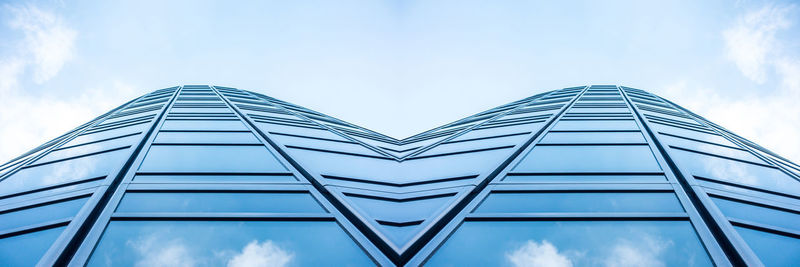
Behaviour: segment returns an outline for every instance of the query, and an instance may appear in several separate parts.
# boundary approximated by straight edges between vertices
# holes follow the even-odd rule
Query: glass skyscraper
[[[0,166],[0,266],[60,265],[119,266],[495,266],[725,266],[736,265],[797,266],[800,262],[800,166],[767,150],[667,100],[642,90],[621,86],[597,85],[566,88],[535,95],[399,140],[269,96],[222,86],[188,85],[157,90],[125,104]]]

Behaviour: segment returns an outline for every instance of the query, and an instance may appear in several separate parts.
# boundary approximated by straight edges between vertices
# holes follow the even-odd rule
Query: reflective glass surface
[[[251,133],[245,132],[159,132],[153,143],[168,143],[201,144],[258,144],[262,143]]]
[[[68,218],[76,215],[77,213],[87,200],[87,198],[80,198],[78,199],[70,200],[46,205],[14,211],[12,212],[0,213],[0,231],[13,229],[19,227],[20,227],[49,222],[54,220]]]
[[[160,130],[218,130],[222,131],[241,130],[249,130],[242,122],[238,120],[166,120],[162,126]]]
[[[739,234],[753,251],[766,266],[796,266],[800,261],[800,239],[760,231],[742,227],[734,227]]]
[[[283,172],[288,170],[263,146],[227,146],[197,145],[174,145],[164,146],[152,145],[139,170],[143,172],[231,172],[235,173],[252,172]]]
[[[104,153],[33,167],[22,169],[11,176],[0,182],[0,194],[4,194],[35,189],[48,186],[90,178],[101,177],[107,175],[112,169],[117,168],[121,165],[125,157],[129,155],[129,149],[122,149]]]
[[[640,132],[550,132],[541,141],[540,143],[548,144],[557,143],[645,143],[646,141]]]
[[[567,130],[572,131],[605,130],[639,130],[639,129],[634,120],[564,120],[558,122],[551,130],[563,131]]]
[[[272,183],[299,182],[293,175],[136,175],[134,178],[134,182],[147,183]]]
[[[370,266],[374,264],[354,242],[335,222],[323,222],[225,221],[112,221],[106,230],[88,262],[88,266],[271,266]]]
[[[693,175],[713,179],[752,186],[780,192],[789,192],[793,194],[800,194],[800,183],[796,180],[777,169],[711,156],[681,150],[673,149],[673,154],[679,165],[684,167],[691,171]]]
[[[34,266],[40,259],[63,231],[65,227],[58,227],[49,229],[0,239],[0,265],[5,266]]]
[[[753,222],[766,224],[794,230],[800,230],[800,214],[764,207],[744,203],[720,198],[712,198],[718,208],[722,211],[724,215],[734,218]]]
[[[649,147],[645,145],[635,145],[615,146],[611,145],[593,146],[574,146],[536,146],[513,170],[519,172],[646,172],[661,171]]]
[[[474,212],[503,213],[552,212],[683,212],[683,209],[674,193],[622,193],[618,192],[604,193],[540,193],[494,192],[489,195]]]
[[[508,182],[543,183],[570,183],[574,182],[589,183],[660,183],[667,182],[665,175],[512,175],[504,177],[503,181]]]
[[[526,221],[504,222],[480,222],[470,221],[462,224],[458,230],[435,252],[426,265],[431,266],[618,266],[713,266],[708,256],[689,222],[683,221]]]
[[[135,135],[131,136],[95,143],[89,144],[63,149],[56,150],[52,151],[35,162],[35,164],[41,163],[88,154],[116,148],[135,145],[140,138],[141,140],[141,135]]]
[[[269,193],[255,193],[249,192],[239,193],[149,193],[129,192],[125,195],[117,208],[117,212],[247,212],[270,213],[308,213],[325,212],[316,200],[307,192],[290,193],[273,192]]]

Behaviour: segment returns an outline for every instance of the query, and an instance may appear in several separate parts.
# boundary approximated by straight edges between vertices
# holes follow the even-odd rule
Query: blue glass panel
[[[134,135],[132,136],[124,137],[96,143],[52,151],[48,154],[36,161],[35,164],[57,160],[72,157],[79,156],[100,151],[122,147],[135,145],[140,138],[141,140],[141,135]]]
[[[263,146],[214,146],[204,145],[200,146],[184,145],[174,145],[164,146],[152,145],[147,155],[139,170],[143,172],[230,172],[235,173],[258,172],[284,172],[288,170]]]
[[[539,142],[544,144],[553,143],[570,143],[574,144],[587,143],[645,143],[646,141],[640,132],[550,132]]]
[[[474,212],[505,213],[550,212],[683,212],[683,208],[674,193],[583,193],[524,193],[494,192],[489,195]]]
[[[760,231],[742,227],[734,227],[752,250],[766,266],[796,266],[800,261],[800,239],[793,238],[789,237]]]
[[[683,167],[689,170],[693,175],[702,177],[752,186],[780,192],[788,192],[794,194],[800,194],[800,183],[796,180],[777,169],[711,156],[686,151],[682,150],[672,149],[672,155],[677,161],[679,166]]]
[[[87,198],[80,198],[51,204],[4,213],[0,213],[0,231],[31,225],[53,221],[54,220],[67,218],[76,215],[77,213],[87,200]]]
[[[299,182],[293,175],[136,175],[134,178],[134,182],[141,183],[272,183]]]
[[[630,113],[629,109],[627,107],[621,108],[586,108],[574,107],[572,108],[571,108],[568,114],[573,113]]]
[[[170,113],[232,113],[230,109],[226,107],[224,108],[183,108],[173,107],[170,111]]]
[[[570,183],[574,182],[589,183],[650,183],[667,182],[665,175],[508,175],[502,181],[509,182],[545,183]]]
[[[113,169],[117,168],[122,165],[122,161],[129,155],[129,149],[123,149],[110,152],[89,156],[23,169],[0,182],[0,194],[5,194],[15,192],[25,191],[58,184],[92,178],[105,176]]]
[[[160,130],[202,130],[209,131],[218,130],[222,131],[243,130],[249,130],[241,121],[237,120],[166,120]]]
[[[129,192],[125,195],[117,208],[118,212],[248,212],[271,213],[308,213],[325,212],[316,200],[308,193],[299,192],[295,193],[254,193],[248,192],[240,193],[149,193]]]
[[[114,221],[110,224],[88,262],[88,266],[173,266],[178,265],[191,266],[196,265],[211,266],[370,266],[375,264],[335,222],[274,222],[252,221],[243,222],[231,221]]]
[[[155,143],[177,143],[200,144],[258,144],[262,143],[251,133],[245,132],[159,132],[154,142]]]
[[[747,151],[740,150],[722,146],[709,144],[665,135],[661,137],[662,142],[671,146],[675,146],[708,153],[729,157],[762,164],[768,164]]]
[[[460,227],[428,261],[427,266],[592,266],[596,265],[613,266],[713,266],[709,258],[690,223],[685,221],[528,221],[506,222],[470,222],[463,223]]]
[[[712,198],[718,208],[722,211],[724,215],[737,219],[741,219],[753,222],[766,224],[795,230],[800,230],[800,214],[773,209],[719,198]]]
[[[513,170],[519,172],[653,172],[661,170],[648,145],[622,145],[618,146],[608,145],[601,146],[536,146]]]
[[[131,126],[123,127],[105,131],[82,135],[79,136],[64,145],[65,146],[72,146],[107,139],[141,132],[146,131],[149,126],[150,128],[152,121],[147,123],[141,124]]]
[[[59,227],[40,231],[26,234],[9,237],[0,240],[0,265],[5,266],[34,266],[51,246],[61,233],[65,227]]]
[[[590,130],[639,130],[639,129],[634,120],[562,120],[557,123],[552,129],[553,130],[585,131]]]

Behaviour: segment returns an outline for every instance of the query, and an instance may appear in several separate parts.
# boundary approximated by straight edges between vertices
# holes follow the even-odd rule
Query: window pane
[[[652,172],[661,170],[649,147],[645,145],[633,145],[617,146],[610,145],[606,146],[536,146],[513,170],[519,172]]]
[[[540,143],[620,143],[644,143],[646,142],[641,133],[637,132],[551,132],[546,135]]]
[[[299,182],[293,175],[136,175],[134,178],[134,182],[141,183],[271,183],[294,182]]]
[[[112,221],[108,227],[89,261],[87,266],[172,266],[176,265],[231,266],[244,266],[248,263],[266,266],[368,266],[374,264],[346,233],[334,222],[275,222],[253,221],[240,222],[234,221]]]
[[[715,203],[725,216],[741,219],[754,222],[767,224],[780,227],[797,230],[800,230],[800,214],[783,211],[734,201],[718,198],[712,198]]]
[[[263,146],[207,146],[177,145],[163,146],[153,145],[150,149],[139,170],[143,172],[263,172],[284,172],[288,170]]]
[[[586,131],[587,130],[639,130],[639,129],[634,120],[562,120],[555,125],[552,130]]]
[[[529,212],[684,212],[674,193],[620,193],[616,192],[604,193],[538,193],[534,192],[528,193],[492,192],[474,212],[522,213]]]
[[[523,266],[532,263],[540,263],[544,266],[591,266],[595,265],[616,266],[713,266],[689,221],[528,221],[506,222],[481,222],[469,221],[464,223],[426,263],[430,266]]]
[[[155,143],[178,143],[201,144],[258,144],[262,143],[251,133],[245,132],[159,132],[154,142]]]
[[[73,159],[39,166],[22,169],[18,172],[0,182],[0,194],[5,194],[14,192],[25,191],[67,182],[76,181],[85,179],[106,176],[113,168],[118,168],[129,153],[129,148],[100,154]]]
[[[219,130],[223,131],[240,130],[248,130],[242,122],[238,120],[166,120],[162,126],[160,130]]]
[[[682,166],[688,169],[693,175],[718,180],[725,181],[757,187],[780,192],[789,192],[793,194],[800,194],[800,183],[796,180],[777,169],[711,156],[686,151],[682,150],[672,149],[672,155],[677,158],[678,166]]]
[[[40,231],[26,234],[9,237],[0,240],[0,265],[5,266],[34,266],[46,252],[61,233],[65,227],[59,227]]]
[[[141,135],[132,135],[134,136],[129,136],[96,143],[63,149],[55,150],[46,155],[35,162],[37,164],[72,157],[79,156],[91,153],[122,147],[135,145],[138,140],[141,139]]]
[[[559,183],[572,182],[595,183],[650,183],[667,182],[665,175],[508,175],[502,181],[509,182],[545,183]]]
[[[325,212],[315,199],[308,193],[253,193],[249,192],[241,193],[126,193],[116,210],[120,212],[250,212],[273,213],[306,213]]]
[[[800,259],[800,239],[769,233],[742,227],[734,227],[752,250],[766,266],[796,266]]]
[[[87,200],[87,198],[80,198],[46,205],[42,206],[5,213],[0,214],[0,231],[12,229],[19,227],[37,224],[65,218],[75,216],[80,209]]]

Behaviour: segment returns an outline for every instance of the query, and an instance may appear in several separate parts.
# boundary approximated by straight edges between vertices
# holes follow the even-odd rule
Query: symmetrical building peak
[[[554,90],[509,103],[401,140],[262,94],[223,86],[187,85],[157,90],[127,103],[0,166],[0,264],[7,266],[30,265],[202,265],[287,265],[480,266],[543,263],[567,265],[617,265],[621,264],[699,266],[755,265],[782,266],[800,261],[800,166],[765,149],[665,99],[639,89],[613,85],[591,85]]]

